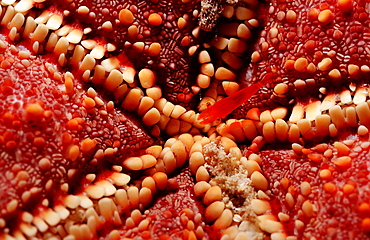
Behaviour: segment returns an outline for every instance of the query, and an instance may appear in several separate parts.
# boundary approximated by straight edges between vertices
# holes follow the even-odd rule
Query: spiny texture
[[[368,159],[370,116],[368,80],[369,72],[367,46],[369,30],[368,2],[351,0],[298,2],[242,0],[236,1],[81,1],[5,0],[1,2],[0,23],[0,192],[0,238],[9,239],[192,239],[368,239],[370,230],[369,167]],[[202,112],[208,116],[205,122],[201,122]]]

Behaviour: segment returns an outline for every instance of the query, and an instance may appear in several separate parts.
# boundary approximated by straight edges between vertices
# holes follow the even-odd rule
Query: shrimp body
[[[200,123],[205,124],[211,123],[217,119],[222,118],[226,116],[245,102],[249,100],[256,92],[266,84],[272,82],[273,78],[270,76],[273,74],[267,74],[262,80],[250,86],[240,90],[229,96],[217,102],[212,106],[209,107],[199,115],[198,120],[201,120]]]

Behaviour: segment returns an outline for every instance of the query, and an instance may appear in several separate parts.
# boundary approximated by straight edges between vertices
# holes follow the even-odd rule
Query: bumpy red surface
[[[3,51],[1,59],[1,64],[3,71],[0,72],[2,81],[1,85],[0,104],[1,116],[0,135],[1,167],[3,173],[0,177],[0,183],[2,195],[0,203],[2,209],[6,209],[6,204],[12,200],[19,201],[20,206],[17,211],[6,218],[7,219],[15,215],[21,210],[32,209],[44,196],[52,201],[62,183],[67,182],[73,187],[77,187],[74,181],[81,181],[81,177],[87,172],[100,172],[99,168],[106,166],[106,162],[115,163],[120,163],[120,158],[127,156],[132,152],[137,152],[153,143],[152,139],[143,129],[138,126],[136,121],[132,121],[119,110],[114,108],[108,110],[105,116],[95,112],[90,112],[82,105],[86,96],[86,86],[74,79],[75,91],[69,95],[65,93],[63,81],[57,74],[58,69],[49,56],[31,56],[24,65],[19,54],[20,49],[31,54],[21,44],[16,47],[8,45]],[[79,154],[71,156],[70,152],[73,146],[81,146],[83,139],[98,139],[91,149],[79,156]],[[115,158],[105,158],[97,160],[92,153],[99,149],[104,150],[115,147],[119,150]],[[44,174],[45,170],[49,174]]]
[[[15,212],[3,216],[6,220],[17,215],[18,211],[31,209],[38,204],[41,196],[53,201],[55,193],[65,181],[78,188],[73,182],[79,182],[86,172],[100,172],[100,168],[119,161],[132,152],[138,152],[155,141],[143,129],[137,121],[131,119],[118,108],[110,109],[105,116],[87,111],[83,104],[88,86],[78,80],[74,80],[75,92],[67,95],[62,89],[63,81],[54,73],[62,70],[55,66],[51,56],[33,56],[24,64],[18,54],[20,49],[25,49],[20,42],[15,48],[7,44],[2,55],[1,67],[0,124],[0,164],[2,171],[0,178],[0,190],[3,194],[0,200],[0,208],[5,209],[10,199],[26,202]],[[368,238],[368,225],[363,225],[363,219],[369,216],[369,187],[368,146],[362,144],[370,139],[362,139],[349,127],[336,138],[313,141],[311,149],[304,149],[301,153],[285,150],[284,146],[276,145],[261,152],[264,172],[269,180],[271,190],[275,197],[272,201],[274,214],[283,211],[291,218],[285,225],[287,233],[301,237],[311,234],[318,238],[357,239]],[[279,80],[289,82],[293,100],[305,102],[317,98],[319,94],[304,94],[298,89],[294,90],[293,82],[298,79],[313,79],[312,90],[325,85],[330,91],[339,91],[341,87],[351,81],[360,82],[367,78],[368,74],[352,74],[347,71],[349,64],[368,65],[368,46],[369,20],[366,1],[351,2],[348,8],[334,1],[320,2],[311,1],[308,5],[280,1],[265,5],[269,8],[261,9],[262,31],[255,46],[256,51],[262,51],[260,63],[254,63],[245,71],[252,74],[251,83],[271,72],[278,74]],[[168,99],[189,107],[196,92],[192,92],[193,79],[188,70],[192,63],[186,54],[176,27],[165,26],[172,30],[163,33],[162,45],[167,46],[162,55],[155,59],[155,69],[159,71],[160,84]],[[156,219],[153,236],[167,235],[175,238],[180,236],[182,225],[178,206],[192,208],[193,212],[202,212],[195,205],[191,190],[190,178],[187,171],[175,177],[173,191],[166,196],[161,196],[146,215]],[[93,19],[85,19],[74,13],[80,5],[68,6],[58,2],[54,11],[71,10],[70,21],[91,26],[96,36],[104,36],[104,30],[96,28],[103,22],[117,18],[118,11],[125,6],[146,16],[151,10],[169,14],[166,18],[171,18],[170,10],[174,9],[174,15],[181,15],[196,7],[196,3],[183,7],[179,4],[159,5],[154,1],[139,7],[136,2],[120,4],[115,2],[109,6],[102,3],[97,4],[81,1],[81,5],[103,9],[102,14]],[[118,148],[119,154],[114,158],[96,159],[89,151],[82,153],[78,162],[71,151],[74,145],[80,145],[85,138],[100,139],[94,144],[94,149]],[[351,165],[339,167],[334,160],[342,156],[335,151],[330,157],[323,154],[328,149],[332,149],[335,141],[353,140],[347,155],[351,157]],[[258,94],[234,115],[241,116],[252,106],[260,106],[271,99],[273,87],[268,85],[264,94]],[[326,70],[304,71],[294,63],[301,61],[317,65],[325,58],[332,58],[331,68]],[[124,51],[128,40],[127,30],[124,26],[114,27],[115,31],[121,33],[109,35],[105,39],[112,40]],[[164,30],[149,25],[143,19],[141,23],[149,35],[142,35],[142,41],[158,41],[157,36]],[[126,54],[136,67],[146,67],[149,57],[127,52]],[[306,199],[320,207],[309,217],[300,209]],[[302,181],[310,183],[312,192],[308,195],[302,195],[300,188]],[[331,69],[344,69],[340,79],[331,77]],[[288,192],[297,200],[290,207],[285,198]],[[282,18],[280,10],[291,9],[295,14]],[[300,220],[307,225],[302,229],[295,230],[295,220]],[[328,168],[332,176],[322,179],[319,172]],[[98,94],[105,104],[110,100],[102,89]],[[181,37],[189,36],[195,22],[183,31]],[[319,18],[320,12],[325,12],[329,15],[323,19]],[[264,42],[268,42],[271,49],[264,51]],[[18,169],[33,169],[31,175]],[[44,175],[43,171],[50,169],[53,175]],[[274,104],[281,100],[272,98]],[[325,141],[327,145],[316,145]],[[277,37],[273,28],[279,32]]]

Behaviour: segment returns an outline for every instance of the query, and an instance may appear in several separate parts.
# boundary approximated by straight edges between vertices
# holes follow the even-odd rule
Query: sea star
[[[347,0],[299,3],[295,2],[221,1],[190,1],[166,2],[158,0],[146,1],[82,1],[2,0],[0,46],[1,68],[0,139],[1,165],[0,236],[5,239],[32,239],[37,238],[70,239],[123,238],[146,239],[369,239],[370,226],[369,167],[368,158],[370,113],[366,81],[369,71],[367,53],[369,15],[367,2]]]

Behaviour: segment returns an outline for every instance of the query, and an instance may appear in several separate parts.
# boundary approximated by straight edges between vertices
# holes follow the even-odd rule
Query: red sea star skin
[[[267,9],[269,13],[266,22],[254,54],[256,60],[251,64],[253,75],[252,81],[256,81],[262,76],[272,70],[281,78],[276,83],[283,82],[288,85],[289,92],[285,91],[281,96],[269,90],[271,96],[261,94],[236,112],[235,116],[244,116],[250,107],[257,106],[269,109],[261,100],[265,99],[267,103],[272,99],[279,105],[285,97],[305,104],[323,99],[319,92],[315,95],[316,89],[324,86],[334,92],[338,92],[349,83],[360,83],[368,78],[368,67],[369,61],[366,51],[369,18],[363,1],[330,1],[325,3],[317,2],[299,5],[283,2],[271,2]],[[339,142],[329,142],[329,149],[334,149],[334,155],[323,155],[328,145],[324,143],[313,148],[306,149],[302,152],[282,149],[262,151],[263,168],[270,183],[270,188],[276,197],[273,204],[277,213],[286,213],[291,217],[286,224],[287,231],[304,239],[326,237],[330,239],[366,239],[370,236],[361,227],[366,216],[369,196],[367,161],[368,159],[367,138],[361,137],[349,129],[333,138]],[[347,143],[348,152],[344,153],[332,146],[340,142]],[[349,166],[339,166],[336,162],[338,158],[342,160],[351,159]],[[313,190],[303,194],[301,188],[307,189],[307,184]],[[314,145],[325,141],[310,138]],[[308,90],[313,93],[309,95],[303,93]],[[324,177],[324,173],[330,173],[330,177]],[[354,190],[346,191],[353,186]]]
[[[51,64],[49,70],[55,79],[50,79],[46,76],[35,75],[40,72],[37,67],[21,73],[13,69],[11,60],[15,61],[15,66],[21,69],[27,68],[27,64],[35,64],[30,60],[25,62],[22,67],[19,62],[24,55],[3,60],[4,79],[11,77],[17,79],[16,83],[6,80],[3,87],[6,94],[14,94],[24,102],[37,101],[30,107],[26,104],[13,107],[22,110],[20,116],[11,112],[4,112],[4,142],[5,148],[20,150],[20,156],[14,157],[12,151],[8,156],[4,156],[3,169],[7,177],[1,185],[4,190],[10,187],[8,195],[2,196],[3,222],[20,215],[25,210],[31,210],[42,200],[42,208],[52,206],[58,202],[54,194],[60,194],[58,188],[62,187],[61,191],[63,196],[67,191],[76,192],[73,188],[80,189],[72,181],[81,181],[80,177],[88,173],[99,173],[99,167],[106,168],[103,159],[111,163],[120,165],[123,158],[129,156],[131,151],[135,152],[153,143],[151,139],[122,114],[120,110],[114,109],[111,102],[107,102],[93,90],[83,91],[86,86],[74,80],[72,74],[58,73]],[[11,128],[20,131],[18,136],[5,131],[8,121],[13,121]],[[31,56],[41,67],[41,71],[45,71],[43,67],[44,61],[49,60],[48,56],[44,58]],[[22,91],[16,92],[12,91],[13,84],[30,94],[31,100],[23,97],[27,96]],[[37,134],[35,144],[42,149],[38,151],[33,147],[28,147],[34,137],[33,133]],[[6,110],[7,102],[13,100],[12,95],[8,98],[4,93],[3,110]],[[20,51],[15,47],[11,48],[4,41],[3,48],[16,52]],[[51,181],[48,170],[56,170],[60,168],[61,172],[53,173]],[[43,127],[45,123],[50,125],[46,132],[48,136],[43,135]],[[63,139],[63,142],[44,141],[49,138],[54,139]],[[33,83],[29,84],[27,73],[34,78]],[[32,122],[24,122],[38,120],[43,123],[38,125]],[[25,195],[21,191],[25,188],[31,188]],[[8,184],[8,180],[12,179],[18,173],[15,180]],[[22,145],[25,140],[25,149],[18,147]],[[18,125],[24,123],[23,128],[18,129]],[[29,154],[28,150],[33,150],[35,155]],[[23,140],[23,132],[28,136]],[[53,162],[58,157],[60,162]],[[34,168],[32,173],[26,171]],[[21,163],[13,165],[15,161]],[[67,181],[67,185],[60,186]],[[13,187],[13,183],[20,185]],[[56,96],[45,97],[52,94]],[[95,109],[98,104],[100,109]],[[22,157],[24,151],[26,157]],[[42,152],[45,148],[47,153]],[[43,172],[45,178],[41,177]],[[8,151],[4,150],[3,155]],[[9,67],[9,71],[4,70]],[[46,184],[46,189],[42,186]]]
[[[209,234],[213,233],[204,232],[200,226],[204,227],[204,223],[199,212],[203,212],[202,207],[198,204],[194,198],[194,193],[193,189],[194,183],[189,169],[186,169],[170,180],[171,186],[165,196],[159,196],[154,205],[147,210],[142,218],[148,218],[152,219],[150,222],[150,236],[155,239],[163,238],[180,239],[189,235],[195,234],[203,237],[210,240]],[[135,238],[144,238],[149,233],[147,232],[127,234],[129,229],[125,228],[121,230],[123,236]],[[188,223],[194,225],[193,229],[189,231],[187,227]]]
[[[48,57],[33,56],[23,45],[11,46],[3,40],[5,48],[2,53],[1,90],[1,146],[2,158],[1,165],[3,173],[0,180],[2,196],[0,203],[2,211],[0,216],[8,220],[17,215],[22,210],[31,209],[41,201],[46,199],[52,202],[54,196],[65,182],[70,189],[78,187],[72,182],[78,180],[87,172],[99,172],[98,168],[106,165],[105,160],[114,163],[119,163],[121,158],[148,146],[154,142],[144,131],[117,109],[107,107],[107,102],[100,100],[100,109],[86,106],[86,99],[95,95],[96,99],[102,97],[92,91],[88,93],[82,90],[84,86],[74,80],[74,88],[67,94],[62,80],[69,74],[60,74]],[[104,153],[108,148],[115,149],[112,154]],[[102,152],[98,158],[96,153],[100,151]]]
[[[324,3],[319,1],[313,1],[308,3],[295,5],[289,2],[278,2],[272,1],[260,11],[267,13],[260,15],[260,20],[265,24],[255,47],[255,51],[252,55],[252,62],[249,71],[252,78],[245,83],[259,81],[267,73],[273,71],[280,77],[275,83],[284,83],[288,85],[288,89],[283,94],[271,91],[273,86],[264,89],[264,93],[251,100],[247,107],[256,106],[264,108],[268,103],[275,105],[289,102],[293,97],[297,101],[307,102],[304,92],[307,88],[311,90],[326,86],[329,90],[350,82],[357,82],[369,77],[369,60],[367,56],[367,45],[370,19],[366,10],[366,1],[328,1]],[[247,111],[242,110],[234,116],[243,116]]]
[[[118,12],[96,17],[96,21],[85,20],[75,13],[77,6],[68,6],[69,12],[61,10],[64,3],[58,2],[57,6],[48,3],[36,4],[41,10],[49,10],[59,16],[39,18],[37,31],[42,33],[48,25],[50,35],[45,41],[37,34],[24,34],[25,41],[32,41],[26,46],[36,54],[35,60],[20,62],[27,68],[28,63],[41,62],[39,68],[50,67],[44,61],[57,65],[49,76],[36,75],[32,83],[21,73],[7,71],[6,67],[24,68],[17,62],[26,55],[18,53],[17,47],[8,46],[8,41],[23,49],[17,20],[11,23],[3,22],[4,44],[0,44],[15,59],[13,66],[8,59],[1,64],[3,75],[21,75],[17,82],[25,88],[47,81],[48,85],[38,84],[25,94],[17,94],[17,100],[29,103],[21,107],[15,104],[14,109],[20,110],[24,129],[30,129],[20,150],[29,146],[39,158],[48,150],[64,152],[67,171],[61,173],[44,158],[37,162],[29,154],[31,161],[13,165],[5,165],[5,177],[18,179],[18,186],[11,188],[6,178],[0,178],[11,194],[7,198],[11,203],[1,207],[0,224],[1,238],[35,238],[94,239],[98,238],[117,239],[124,237],[169,239],[230,239],[263,238],[258,226],[272,239],[301,238],[366,238],[370,228],[367,165],[369,110],[363,93],[367,87],[352,90],[354,106],[349,102],[338,103],[341,88],[330,88],[324,80],[326,75],[338,79],[338,72],[321,68],[319,74],[306,72],[304,59],[296,59],[288,64],[281,64],[280,55],[274,55],[275,47],[264,53],[264,35],[274,47],[277,41],[272,38],[276,32],[271,27],[287,20],[291,26],[306,18],[286,9],[291,3],[271,2],[269,7],[279,5],[286,13],[273,14],[279,8],[271,8],[262,14],[271,17],[261,25],[268,33],[263,30],[256,49],[262,58],[256,52],[251,56],[253,75],[252,82],[271,71],[282,77],[276,81],[287,81],[289,90],[304,88],[301,80],[291,85],[291,79],[311,77],[318,81],[317,86],[327,86],[327,90],[307,97],[327,96],[330,107],[322,111],[324,120],[332,118],[327,126],[321,122],[313,123],[311,110],[318,107],[314,104],[299,108],[309,113],[299,119],[285,117],[292,111],[284,100],[287,92],[285,86],[275,87],[276,101],[286,107],[276,111],[267,105],[268,112],[249,111],[246,119],[233,119],[204,126],[197,122],[195,114],[171,103],[187,102],[200,88],[192,88],[186,98],[182,89],[174,89],[173,95],[182,97],[150,98],[139,74],[124,82],[119,74],[127,69],[139,71],[143,67],[152,68],[150,50],[135,60],[139,54],[130,49],[130,42],[120,46],[117,41],[129,39],[124,30],[121,38],[103,36],[107,31],[121,29],[119,25],[104,23],[108,20],[116,19]],[[256,27],[256,22],[247,20],[254,12],[247,7],[255,6],[256,2],[247,0],[239,3],[222,3],[225,8],[220,21],[232,25],[215,25],[225,43],[237,41],[218,50],[215,38],[209,40],[201,39],[203,53],[210,54],[212,59],[203,61],[199,52],[199,63],[216,68],[215,79],[204,88],[205,96],[212,95],[215,101],[233,91],[224,86],[225,75],[221,74],[217,77],[217,69],[226,72],[228,83],[235,89],[234,78],[244,81],[245,76],[235,76],[241,69],[234,62],[220,61],[221,53],[241,59],[247,55],[244,38],[238,35],[235,27]],[[31,178],[29,184],[44,187],[42,193],[55,186],[60,187],[34,202],[32,206],[21,205],[12,192],[21,191],[30,175],[49,170],[60,175],[49,182],[47,173],[38,178]],[[186,52],[197,44],[192,35],[199,4],[191,1],[173,20],[176,31],[183,26],[181,14],[188,13],[189,22],[184,32],[186,38],[172,43]],[[13,122],[0,139],[5,148],[19,148],[10,130],[18,131],[21,122],[14,120],[13,114],[3,114],[4,125]],[[355,81],[356,66],[346,66],[345,59],[332,61],[332,66],[340,69],[344,81]],[[190,58],[172,50],[171,33],[161,47],[174,55],[175,61],[190,65]],[[325,26],[317,25],[318,20],[309,26],[330,27],[328,7],[334,13],[333,3],[319,5]],[[63,33],[53,34],[62,13],[65,18],[63,24],[72,24],[76,34]],[[152,67],[159,82],[174,81],[173,76],[162,75],[160,68]],[[280,45],[277,52],[294,58],[296,50]],[[5,78],[1,90],[6,94],[12,93],[13,81]],[[335,229],[346,225],[346,216],[356,223],[349,231],[339,232]],[[273,91],[268,84],[256,98],[268,99]],[[328,66],[319,52],[312,61],[320,68]],[[354,10],[353,18],[367,22],[361,7]],[[351,55],[355,64],[367,62],[366,56]],[[28,0],[14,4],[16,9],[31,8]],[[135,4],[129,10],[139,17],[132,8],[143,3],[158,11],[154,1]],[[47,111],[54,107],[54,102],[63,105],[65,111]],[[188,90],[194,85],[190,75],[183,82]],[[162,130],[167,142],[156,141],[159,145],[153,145]],[[150,16],[144,13],[143,26],[155,30],[146,19]],[[329,29],[323,34],[316,30],[317,40],[331,34]],[[126,111],[137,118],[142,120],[132,122],[126,118]],[[162,12],[170,12],[171,6],[158,5]],[[48,122],[53,128],[38,132],[35,128],[43,128]],[[166,232],[168,222],[174,220],[173,231]],[[332,207],[327,208],[322,198],[340,210],[334,212]],[[35,8],[29,13],[36,18],[41,12]],[[106,67],[101,78],[97,65]],[[230,64],[236,67],[231,70],[219,68]],[[231,38],[226,26],[234,25]],[[300,54],[311,61],[309,51]],[[112,126],[125,129],[119,135]],[[362,67],[359,75],[366,76],[366,67]],[[154,113],[145,118],[147,109],[152,109]],[[13,13],[9,6],[3,18]],[[295,97],[301,101],[295,91],[286,98]],[[288,39],[292,42],[298,40],[289,33]],[[285,129],[274,131],[275,123]],[[148,129],[153,138],[146,135],[142,128]],[[77,12],[87,13],[82,4]],[[102,62],[108,58],[114,67]],[[333,198],[322,190],[340,196]],[[171,212],[158,213],[164,207]],[[152,23],[158,22],[158,16],[153,16]],[[115,107],[110,100],[123,104]],[[18,220],[13,222],[4,221],[14,217]],[[129,21],[126,17],[118,17],[123,22]],[[57,61],[50,60],[50,56],[55,54]],[[365,4],[349,1],[354,6]],[[241,12],[249,16],[239,19]],[[158,36],[150,36],[149,44]],[[201,132],[207,133],[208,137],[197,135]],[[45,141],[46,136],[53,135],[50,141]],[[77,60],[81,49],[85,53]],[[202,74],[210,69],[200,68]],[[14,19],[22,19],[19,12]],[[249,29],[244,37],[249,40]],[[49,93],[54,97],[44,100]],[[291,160],[291,164],[286,166],[286,160]],[[42,124],[33,124],[41,119]],[[286,142],[295,143],[290,147]],[[91,39],[95,41],[79,43]]]
[[[364,2],[340,1],[338,2],[319,3],[311,2],[307,5],[296,5],[289,3],[271,2],[266,8],[270,15],[261,16],[265,21],[263,30],[256,46],[256,51],[252,56],[252,63],[249,71],[253,73],[251,81],[259,81],[266,73],[273,72],[279,77],[276,82],[286,85],[286,90],[282,93],[274,93],[271,86],[266,86],[262,92],[232,115],[243,119],[251,107],[258,106],[261,111],[294,99],[290,104],[297,102],[307,105],[324,98],[318,90],[321,87],[325,86],[328,92],[339,92],[347,88],[348,83],[360,83],[368,78],[368,59],[365,53],[366,49],[363,45],[367,42],[368,24],[368,14],[364,9]],[[288,233],[307,239],[311,237],[320,238],[324,236],[334,239],[363,239],[369,237],[366,228],[366,216],[369,199],[369,192],[366,165],[368,152],[367,147],[368,139],[361,137],[352,129],[347,128],[351,126],[349,122],[337,128],[346,127],[349,132],[334,134],[336,142],[328,142],[335,155],[324,155],[323,144],[318,147],[321,151],[305,149],[304,153],[286,150],[281,146],[273,145],[272,150],[263,151],[259,154],[263,160],[262,167],[270,183],[270,188],[276,197],[273,203],[275,213],[288,214],[290,218],[285,226]],[[338,146],[343,141],[349,145],[345,148],[356,149],[357,153],[343,153],[331,144]],[[239,138],[238,130],[232,131],[237,125],[230,124],[230,129],[225,131],[234,136],[237,141],[245,141],[245,137]],[[307,136],[305,145],[324,142],[318,133],[315,138]],[[307,108],[301,113],[312,120],[312,116],[308,116],[312,110]],[[307,189],[308,184],[313,192],[300,193],[301,188]],[[257,119],[264,123],[277,119],[261,118]],[[353,184],[356,192],[346,192]],[[329,171],[332,177],[321,177]],[[352,162],[349,167],[342,160]],[[305,91],[312,91],[309,96]],[[264,131],[261,126],[258,131]],[[353,137],[356,143],[351,143]]]
[[[368,146],[361,143],[368,142],[368,138],[352,139],[351,132],[345,132],[339,136],[337,142],[329,144],[324,143],[316,145],[299,153],[292,150],[266,150],[261,153],[266,176],[271,184],[271,190],[276,198],[272,201],[276,213],[287,213],[291,218],[286,223],[286,229],[304,239],[308,239],[312,236],[318,238],[325,235],[328,239],[366,239],[370,236],[360,227],[368,212],[367,206],[370,200],[370,190],[368,184],[368,165],[364,160],[369,158]],[[347,159],[351,159],[350,165],[338,166],[338,159]],[[301,228],[295,224],[300,220],[304,223]],[[323,153],[333,151],[332,156]],[[343,148],[334,148],[339,145],[347,147]]]
[[[107,41],[113,43],[121,51],[128,55],[135,66],[135,69],[149,68],[156,71],[157,75],[158,83],[162,88],[163,92],[167,99],[174,103],[191,108],[199,101],[199,97],[196,96],[199,91],[195,84],[195,81],[188,81],[195,78],[192,71],[196,66],[188,52],[189,46],[196,45],[198,41],[192,30],[194,29],[197,18],[193,16],[193,10],[198,8],[199,3],[196,1],[171,2],[162,4],[157,1],[140,2],[136,1],[128,2],[112,1],[108,2],[104,1],[56,1],[55,3],[62,9],[67,9],[70,11],[69,16],[72,22],[78,22],[87,23],[93,30],[90,35],[98,35]],[[129,14],[132,16],[132,20],[122,20],[120,13],[122,9],[128,9]],[[159,13],[160,19],[159,23],[149,23],[150,15]],[[179,26],[177,21],[179,17],[183,17],[184,24]],[[165,51],[150,50],[158,47]]]

